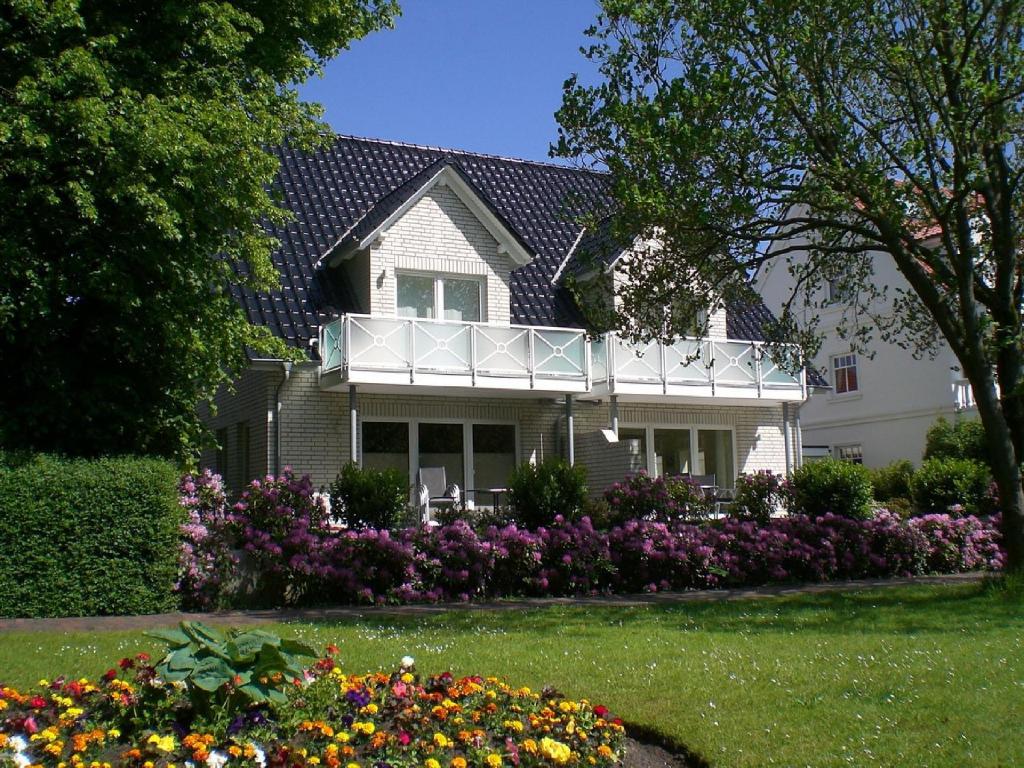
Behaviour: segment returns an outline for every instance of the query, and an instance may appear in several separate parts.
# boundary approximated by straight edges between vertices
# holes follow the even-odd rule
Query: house
[[[581,214],[608,207],[606,174],[461,151],[339,136],[327,149],[310,154],[283,147],[277,188],[296,219],[273,233],[281,240],[273,260],[281,274],[281,289],[264,295],[235,290],[251,320],[268,328],[305,354],[300,364],[254,358],[232,392],[220,392],[211,422],[221,448],[203,455],[203,464],[221,470],[231,488],[288,465],[310,474],[317,485],[329,484],[346,462],[397,469],[413,484],[420,468],[444,467],[447,479],[465,489],[469,504],[490,504],[516,464],[559,456],[586,466],[594,493],[632,472],[714,474],[719,487],[732,487],[738,473],[767,469],[784,473],[799,454],[792,407],[806,399],[805,379],[779,370],[763,350],[761,326],[770,316],[763,304],[722,306],[712,312],[708,339],[634,346],[612,333],[592,335],[564,283],[566,274],[577,275],[586,290],[606,290],[625,251],[603,247],[597,268],[581,268],[601,237],[580,226]]]
[[[813,364],[828,379],[829,388],[815,392],[799,410],[804,460],[828,455],[878,468],[900,459],[922,461],[927,430],[940,418],[977,417],[972,391],[950,347],[940,339],[937,354],[916,359],[908,350],[875,337],[867,353],[854,351],[849,340],[841,337],[838,328],[851,310],[837,293],[836,283],[827,283],[801,307],[803,323],[817,315],[823,342]],[[790,298],[794,279],[787,262],[804,262],[808,256],[798,246],[784,259],[767,260],[754,276],[754,284],[763,300],[776,311]],[[887,253],[872,252],[874,283],[888,288],[883,299],[878,300],[871,310],[884,317],[900,290],[909,290],[909,285]],[[794,243],[781,240],[777,247],[793,248]],[[925,241],[936,238],[933,232],[923,231]]]

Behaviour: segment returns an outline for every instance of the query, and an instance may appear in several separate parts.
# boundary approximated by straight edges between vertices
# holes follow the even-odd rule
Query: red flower
[[[136,659],[140,662],[148,662],[151,658],[149,654],[144,652],[141,652],[136,655]]]
[[[77,681],[72,681],[66,684],[65,689],[72,696],[76,698],[80,697],[82,695],[83,691],[82,685]]]
[[[125,657],[119,661],[119,667],[124,670],[129,669],[134,667],[134,661],[129,658]]]
[[[326,646],[326,651],[329,656],[337,655],[340,651],[338,646],[334,644],[330,644]]]
[[[597,705],[599,706],[595,706],[593,710],[595,715],[600,718],[605,718],[609,713],[608,708],[602,705]]]
[[[29,703],[31,708],[38,709],[45,707],[47,703],[45,699],[40,696],[34,696]]]
[[[117,677],[117,671],[114,669],[109,669],[103,676],[103,681],[109,682],[113,680]]]
[[[401,731],[398,736],[398,740],[401,745],[404,746],[408,745],[411,741],[411,737],[409,733],[405,731]]]

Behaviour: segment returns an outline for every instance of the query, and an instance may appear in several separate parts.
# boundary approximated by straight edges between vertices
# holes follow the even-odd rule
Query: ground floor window
[[[411,488],[420,468],[444,467],[447,483],[457,483],[462,490],[481,490],[505,488],[518,457],[516,428],[513,424],[419,421],[384,421],[368,420],[362,422],[362,467],[378,469],[392,468],[398,470]],[[469,494],[468,501],[489,506],[494,494]]]
[[[637,440],[640,460],[650,474],[657,476],[670,476],[683,474],[704,475],[714,475],[716,484],[723,488],[733,488],[735,481],[735,450],[734,431],[730,428],[626,426],[619,429],[619,440]],[[653,446],[653,451],[649,453],[648,446]]]
[[[858,444],[856,445],[840,446],[836,448],[836,458],[845,461],[856,464],[863,464],[863,457],[862,446]]]

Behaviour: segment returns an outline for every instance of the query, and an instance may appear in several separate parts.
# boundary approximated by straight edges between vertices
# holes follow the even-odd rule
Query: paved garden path
[[[754,588],[566,598],[520,598],[487,602],[426,604],[391,606],[352,606],[325,608],[231,611],[201,614],[179,612],[147,615],[25,619],[0,619],[0,632],[89,632],[107,630],[142,630],[164,626],[172,626],[183,620],[200,620],[204,622],[228,625],[246,625],[285,621],[341,621],[380,616],[425,616],[457,611],[519,610],[557,606],[610,606],[633,607],[782,597],[796,595],[858,590],[917,584],[957,584],[979,582],[988,574],[976,573],[792,585],[774,585]]]

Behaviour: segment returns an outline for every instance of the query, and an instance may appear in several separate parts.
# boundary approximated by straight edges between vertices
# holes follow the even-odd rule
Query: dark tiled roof
[[[296,215],[293,221],[271,231],[282,243],[271,257],[281,276],[280,289],[264,294],[235,288],[234,293],[254,323],[265,325],[291,345],[306,348],[321,324],[358,306],[353,290],[339,271],[318,263],[328,251],[369,234],[445,165],[454,168],[534,258],[511,274],[511,317],[515,324],[581,326],[583,322],[570,296],[555,279],[575,244],[577,252],[607,261],[615,250],[606,226],[581,236],[580,220],[588,213],[607,210],[610,203],[606,174],[543,163],[385,141],[339,136],[324,150],[306,154],[287,146],[276,150],[282,165],[275,185],[284,205]],[[729,335],[735,338],[762,339],[761,324],[770,315],[764,305],[729,307]],[[571,258],[565,269],[580,269]]]
[[[610,216],[606,216],[584,232],[570,255],[564,273],[579,277],[599,268],[610,266],[629,246],[615,239],[612,233],[612,220]]]

